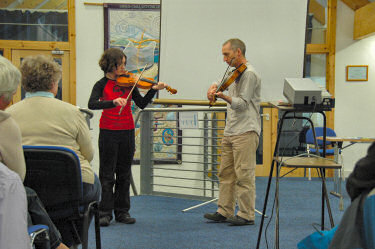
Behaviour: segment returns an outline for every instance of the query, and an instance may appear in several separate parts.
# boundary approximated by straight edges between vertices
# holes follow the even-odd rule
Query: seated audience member
[[[367,155],[359,160],[356,164],[352,172],[349,176],[346,182],[346,189],[351,199],[351,205],[346,209],[329,247],[329,249],[338,249],[361,248],[366,248],[364,240],[363,205],[368,194],[375,186],[375,143],[372,143],[368,150]]]
[[[18,174],[22,182],[24,180],[26,169],[22,146],[22,139],[19,127],[10,115],[3,110],[11,103],[13,95],[14,95],[21,80],[21,74],[18,69],[5,58],[0,55],[0,162],[4,163],[8,168]],[[35,192],[31,188],[26,188],[26,194],[24,201],[26,202],[26,197],[27,195],[27,207],[29,219],[28,226],[35,224],[43,224],[49,226],[49,234],[51,246],[52,249],[56,248],[60,249],[67,248],[61,241],[61,235],[52,222]],[[25,195],[25,189],[23,189],[23,195]],[[15,249],[19,247],[11,247]],[[12,220],[13,223],[17,221]],[[15,216],[14,219],[18,219]],[[1,180],[0,184],[3,183]]]
[[[356,198],[362,194],[368,194],[375,186],[375,143],[372,143],[368,150],[367,155],[359,160],[356,164],[353,171],[349,176],[346,183],[346,189],[352,201]]]
[[[0,248],[31,249],[30,240],[27,230],[27,203],[25,191],[21,180],[18,174],[12,171],[2,163],[0,163]]]
[[[61,68],[52,58],[39,55],[24,58],[21,64],[20,69],[22,76],[21,82],[22,86],[26,92],[25,99],[9,107],[7,110],[11,115],[19,126],[22,134],[22,145],[62,146],[72,149],[77,155],[80,161],[83,186],[83,202],[87,203],[100,200],[101,192],[101,186],[98,178],[94,173],[89,161],[93,159],[94,152],[88,127],[84,116],[77,107],[68,103],[62,101],[55,98],[58,88],[58,83],[61,78]],[[67,222],[62,224],[55,223],[62,235],[64,243],[69,245],[75,243],[72,241],[71,232],[66,228]]]
[[[93,159],[94,150],[92,144],[89,130],[84,116],[77,107],[54,98],[58,89],[58,83],[61,78],[61,70],[59,65],[50,57],[39,55],[24,58],[20,68],[22,75],[22,86],[26,92],[25,99],[9,107],[7,110],[12,116],[20,127],[22,134],[22,141],[23,145],[35,145],[62,146],[72,149],[78,156],[81,164],[84,200],[86,203],[100,199],[100,183],[89,162]]]
[[[21,80],[21,75],[18,69],[5,58],[0,55],[0,161],[4,163],[8,168],[18,173],[22,181],[24,180],[26,171],[24,156],[22,146],[22,141],[20,129],[10,114],[5,112],[6,107],[11,103],[13,95],[14,95]]]

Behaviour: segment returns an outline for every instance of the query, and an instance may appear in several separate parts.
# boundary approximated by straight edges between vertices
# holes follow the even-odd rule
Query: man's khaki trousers
[[[222,141],[222,146],[221,163],[218,175],[219,179],[219,191],[218,212],[226,217],[234,216],[236,201],[238,205],[238,210],[237,215],[247,220],[255,220],[255,199],[256,195],[255,178],[256,156],[256,152],[259,142],[259,137],[255,132],[250,131],[243,134],[234,136],[225,136]]]

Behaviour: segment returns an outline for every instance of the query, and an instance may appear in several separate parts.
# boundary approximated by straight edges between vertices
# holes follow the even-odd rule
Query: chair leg
[[[82,249],[88,249],[88,232],[91,219],[92,215],[90,215],[91,211],[91,203],[90,203],[86,211],[84,212],[83,217],[82,233],[81,238],[82,245]]]
[[[97,249],[101,249],[100,227],[99,220],[99,209],[98,204],[97,202],[93,202],[89,204],[87,209],[85,213],[84,214],[83,222],[82,245],[82,249],[88,249],[88,232],[90,224],[90,220],[91,221],[93,216],[94,216],[95,222],[95,229],[96,247]]]
[[[343,158],[341,154],[339,152],[338,156],[336,153],[335,156],[335,160],[337,163],[341,162],[341,168],[335,170],[334,179],[334,192],[332,194],[340,198],[339,203],[339,209],[340,211],[344,211],[344,205],[342,188],[344,176],[343,174],[344,172],[344,167]]]
[[[341,156],[341,164],[342,166],[340,170],[338,171],[340,172],[339,179],[339,188],[340,196],[339,209],[340,211],[344,211],[344,207],[343,194],[342,187],[344,179],[345,181],[344,168],[344,163],[342,155]]]
[[[308,180],[311,181],[311,168],[308,168]],[[311,146],[307,145],[307,156],[310,157],[310,147]],[[306,173],[306,168],[305,170],[305,175]]]
[[[76,222],[72,220],[71,223],[73,235],[73,241],[74,245],[75,243],[82,244],[82,240],[79,232],[75,223]]]
[[[96,203],[94,207],[95,221],[95,231],[96,245],[96,249],[101,249],[101,242],[100,229],[99,218],[100,220],[99,211],[98,203]]]

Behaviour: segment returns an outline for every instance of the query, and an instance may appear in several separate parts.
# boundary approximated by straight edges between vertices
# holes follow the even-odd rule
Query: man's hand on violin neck
[[[208,100],[213,101],[214,99],[214,95],[217,89],[217,84],[215,83],[213,83],[210,87],[207,92],[207,96]]]
[[[115,99],[114,98],[113,102],[115,106],[125,106],[126,104],[126,99],[120,97]]]

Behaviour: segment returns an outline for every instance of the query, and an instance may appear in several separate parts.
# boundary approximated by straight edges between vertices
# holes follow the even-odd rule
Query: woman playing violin
[[[131,110],[131,98],[139,108],[144,109],[152,99],[157,91],[169,86],[161,81],[153,85],[144,97],[142,96],[137,88],[125,87],[118,84],[117,78],[125,73],[126,56],[120,49],[114,48],[109,48],[103,54],[99,62],[100,67],[105,74],[103,78],[96,82],[92,90],[88,105],[89,109],[95,110],[99,109],[103,109],[99,126],[100,130],[99,135],[99,157],[100,161],[99,176],[102,186],[102,197],[99,208],[100,210],[100,226],[108,226],[113,217],[112,211],[114,211],[115,221],[127,224],[133,224],[136,220],[130,216],[129,212],[130,208],[130,195],[131,165],[135,150],[135,137],[134,132],[135,126]]]

